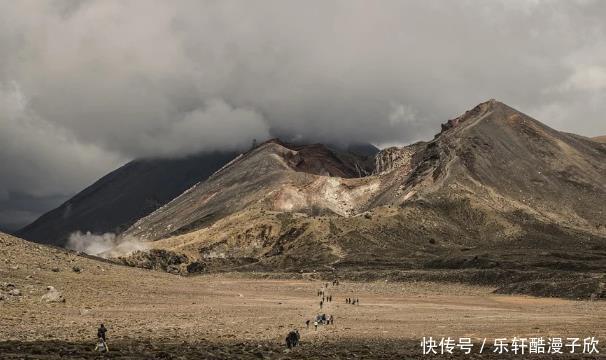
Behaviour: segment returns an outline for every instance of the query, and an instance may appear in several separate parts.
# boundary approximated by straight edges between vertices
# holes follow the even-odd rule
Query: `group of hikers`
[[[314,320],[315,331],[316,330],[317,330],[318,325],[334,325],[334,315],[318,314]],[[308,329],[310,324],[310,320],[305,320],[306,327]]]
[[[104,352],[108,352],[109,348],[107,344],[106,336],[107,328],[102,323],[97,331],[97,335],[98,341],[94,351]],[[323,313],[315,316],[314,323],[315,330],[317,330],[318,325],[334,325],[334,315],[328,315]],[[300,341],[300,335],[298,330],[294,329],[288,333],[285,340],[286,342],[286,346],[290,349],[299,345]],[[317,296],[322,296],[320,303],[320,308],[321,310],[325,301],[332,302],[332,295],[325,295],[325,289],[330,285],[326,282],[324,289],[318,290]],[[349,304],[359,305],[359,299],[346,298],[346,303]],[[339,285],[339,281],[335,279],[332,283],[333,287]],[[308,328],[309,330],[310,320],[306,320],[305,322],[307,330]]]
[[[359,299],[346,298],[346,304],[360,305],[359,304]]]
[[[325,302],[332,302],[332,295],[328,295],[325,293],[325,289],[328,288],[328,284],[327,282],[324,286],[324,289],[319,289],[317,293],[317,296],[321,296],[322,297],[319,306],[320,304],[320,309],[322,309]],[[332,282],[334,287],[336,283],[337,285],[338,283],[338,281],[336,280]]]
[[[317,330],[319,325],[334,325],[334,315],[322,313],[317,315],[313,320],[314,329]],[[286,338],[286,344],[289,349],[299,344],[300,338],[299,333],[297,329],[290,331]],[[323,288],[317,291],[317,296],[322,298],[319,303],[321,310],[325,302],[332,302],[332,295],[327,295],[325,290],[329,287],[329,283],[325,283]],[[346,303],[351,304],[359,304],[359,299],[346,298]],[[309,329],[312,320],[307,319],[305,322],[306,328]],[[336,279],[332,281],[332,286],[338,286],[340,281]]]
[[[322,301],[321,299],[319,306],[320,304],[320,309],[322,309],[325,301],[328,302],[332,302],[332,295],[331,295],[324,298],[323,296]]]

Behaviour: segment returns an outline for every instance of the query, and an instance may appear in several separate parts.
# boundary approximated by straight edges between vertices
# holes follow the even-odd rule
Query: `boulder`
[[[21,291],[19,289],[15,288],[14,288],[9,291],[8,292],[9,295],[14,296],[21,296]]]
[[[52,286],[48,286],[47,289],[47,293],[45,294],[41,297],[41,301],[49,303],[63,303],[66,301],[62,294]]]
[[[168,265],[166,269],[166,272],[177,275],[180,274],[180,267],[176,265]]]

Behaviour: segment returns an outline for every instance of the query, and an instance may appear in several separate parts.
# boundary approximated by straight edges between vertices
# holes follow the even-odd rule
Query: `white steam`
[[[90,232],[83,233],[79,231],[70,234],[66,248],[92,255],[99,256],[106,258],[122,256],[126,256],[136,251],[149,249],[147,244],[133,237],[119,237],[112,233],[98,234],[93,234]]]

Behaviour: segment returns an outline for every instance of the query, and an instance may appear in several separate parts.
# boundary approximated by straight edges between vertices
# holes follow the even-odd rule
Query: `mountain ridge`
[[[429,141],[380,150],[376,155],[369,146],[358,152],[317,144],[291,144],[273,138],[240,155],[234,154],[206,170],[204,177],[187,183],[136,219],[131,217],[119,231],[122,239],[146,240],[148,247],[157,252],[139,253],[121,260],[131,265],[149,261],[153,254],[174,254],[174,259],[187,259],[180,265],[201,271],[228,270],[256,270],[313,271],[317,269],[388,269],[485,267],[492,268],[533,267],[606,269],[606,260],[599,254],[588,262],[585,252],[606,247],[606,145],[578,135],[560,132],[492,98],[443,123],[439,133]],[[529,251],[551,256],[524,256]],[[570,254],[564,261],[560,253]],[[132,185],[125,184],[124,193]]]
[[[606,187],[606,146],[582,137],[559,132],[496,100],[489,100],[446,122],[439,134],[430,142],[414,144],[397,150],[384,150],[375,157],[375,165],[384,155],[391,164],[381,171],[375,170],[365,177],[343,178],[295,171],[285,159],[290,150],[276,143],[259,147],[248,155],[251,163],[240,160],[230,165],[229,174],[223,173],[200,185],[176,206],[170,204],[159,213],[139,220],[125,234],[153,241],[151,247],[187,254],[189,258],[210,266],[245,269],[307,269],[321,267],[390,267],[466,266],[469,255],[484,258],[480,266],[532,266],[542,261],[552,267],[559,267],[558,262],[516,255],[511,260],[502,247],[507,244],[539,251],[554,249],[573,251],[606,246]],[[584,266],[581,253],[568,266]],[[214,197],[213,206],[206,202]],[[470,248],[475,250],[466,253],[460,252]]]

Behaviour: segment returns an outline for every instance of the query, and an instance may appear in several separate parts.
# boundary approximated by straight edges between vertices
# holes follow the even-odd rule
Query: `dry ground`
[[[11,296],[0,302],[0,358],[95,358],[93,351],[97,325],[102,322],[107,326],[112,358],[319,358],[370,358],[403,357],[420,352],[419,339],[424,336],[441,336],[481,338],[547,336],[576,337],[596,336],[601,342],[606,340],[606,304],[602,302],[574,301],[493,294],[491,288],[439,283],[342,282],[338,287],[329,286],[325,292],[333,296],[333,302],[325,305],[322,312],[335,315],[335,326],[320,326],[318,330],[305,329],[304,322],[319,312],[319,299],[315,294],[324,284],[318,280],[259,280],[233,274],[183,277],[95,261],[61,251],[24,243],[5,237],[0,257],[0,282],[14,283],[24,295],[17,297]],[[300,328],[303,345],[293,352],[284,353],[283,338],[293,328]],[[53,285],[65,295],[66,303],[49,304],[39,301],[47,285]],[[347,297],[360,298],[360,306],[344,304]],[[80,274],[72,271],[73,265],[81,268]]]

